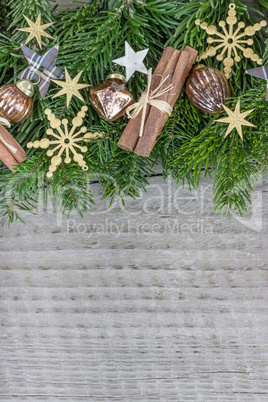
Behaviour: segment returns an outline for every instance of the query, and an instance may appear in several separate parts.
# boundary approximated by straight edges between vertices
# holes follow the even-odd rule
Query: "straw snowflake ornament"
[[[259,23],[246,27],[244,22],[239,22],[236,29],[234,27],[237,22],[236,13],[236,6],[233,2],[229,6],[228,16],[225,23],[225,21],[220,21],[218,25],[222,28],[223,33],[219,32],[216,26],[212,25],[210,26],[205,22],[201,23],[199,19],[194,22],[198,25],[210,35],[214,35],[218,38],[209,37],[206,41],[210,44],[216,44],[216,46],[210,46],[199,58],[199,60],[206,59],[211,56],[215,56],[220,49],[221,53],[216,56],[218,61],[223,61],[224,67],[224,72],[227,79],[229,79],[234,61],[238,63],[242,60],[238,53],[238,50],[242,51],[244,57],[256,62],[261,66],[262,60],[258,55],[253,52],[252,48],[243,46],[246,44],[250,46],[254,44],[252,39],[242,39],[246,36],[252,36],[263,27],[267,26],[267,22],[263,20]],[[228,31],[226,28],[226,22],[229,26]],[[241,34],[241,28],[245,28],[243,32]]]

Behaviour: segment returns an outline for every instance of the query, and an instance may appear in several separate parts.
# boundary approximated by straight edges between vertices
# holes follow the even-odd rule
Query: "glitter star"
[[[147,54],[149,50],[150,49],[145,49],[138,52],[134,52],[134,51],[130,46],[126,40],[125,42],[125,56],[117,59],[112,60],[113,62],[122,66],[126,67],[126,81],[128,81],[135,71],[142,72],[140,73],[148,74],[148,71],[145,66],[143,62],[143,60]]]
[[[237,49],[243,51],[243,56],[256,62],[260,65],[262,63],[262,59],[257,54],[256,55],[250,47],[246,48],[240,44],[244,44],[253,45],[253,39],[244,40],[240,39],[246,36],[252,36],[263,27],[264,27],[268,24],[264,20],[257,24],[245,28],[244,32],[239,34],[240,30],[245,27],[245,22],[238,22],[238,27],[234,31],[234,26],[237,22],[235,4],[231,3],[229,6],[228,16],[226,20],[229,27],[229,32],[227,32],[225,21],[220,21],[218,25],[222,28],[223,34],[219,32],[214,25],[210,26],[205,22],[201,23],[199,19],[194,22],[198,25],[210,35],[215,35],[220,39],[216,39],[210,36],[207,40],[208,44],[219,43],[216,47],[210,46],[199,58],[199,60],[205,59],[210,56],[215,56],[218,50],[222,48],[222,52],[216,56],[217,60],[222,61],[223,59],[224,71],[226,78],[229,78],[234,62],[241,62],[241,57],[237,54]],[[234,60],[232,52],[234,53]],[[224,56],[227,51],[226,57]]]
[[[268,101],[268,66],[262,66],[264,67],[254,68],[256,69],[247,70],[246,73],[255,77],[261,78],[267,81],[266,94],[266,101]]]
[[[235,128],[237,131],[241,139],[243,140],[242,126],[256,127],[256,126],[246,120],[245,121],[245,117],[251,113],[254,109],[241,113],[240,110],[240,100],[239,98],[234,111],[234,112],[224,105],[225,104],[222,105],[224,109],[228,115],[228,117],[216,120],[218,122],[227,123],[230,125],[229,126],[224,137],[224,138]]]
[[[75,96],[80,99],[84,104],[84,100],[79,91],[83,88],[90,86],[91,85],[85,84],[79,84],[78,82],[82,73],[82,71],[79,72],[74,79],[71,79],[66,67],[65,68],[65,75],[66,81],[52,80],[54,82],[59,85],[63,88],[58,93],[53,96],[53,98],[66,94],[67,96],[67,107],[69,107],[70,102],[72,98],[72,96]]]
[[[38,148],[47,149],[51,144],[55,148],[47,150],[47,156],[52,157],[51,164],[47,173],[47,177],[51,177],[58,167],[62,162],[61,154],[62,155],[64,151],[66,156],[64,161],[67,165],[71,162],[70,151],[73,155],[73,161],[77,163],[85,172],[88,168],[82,154],[78,153],[75,148],[79,149],[84,154],[87,150],[87,146],[80,146],[78,143],[82,141],[88,142],[91,140],[104,135],[104,133],[93,133],[87,132],[87,127],[82,126],[85,113],[88,109],[85,105],[72,121],[72,127],[70,131],[68,131],[68,120],[66,119],[61,120],[55,117],[55,116],[50,109],[46,109],[45,113],[48,117],[51,129],[47,129],[47,134],[52,136],[53,139],[44,138],[40,141],[30,142],[27,145],[28,148]],[[53,156],[56,151],[60,150],[57,155]],[[77,126],[82,128],[76,132]],[[53,128],[57,130],[58,134],[53,131]],[[85,134],[81,137],[78,137],[81,133]],[[64,127],[64,131],[61,127],[61,123]]]
[[[40,12],[35,22],[31,21],[29,18],[24,15],[24,17],[29,25],[29,28],[19,28],[18,30],[30,33],[25,43],[25,45],[33,39],[36,38],[37,41],[40,48],[42,48],[41,38],[42,36],[53,39],[53,37],[46,32],[45,31],[48,27],[55,23],[54,22],[41,25],[41,14]]]

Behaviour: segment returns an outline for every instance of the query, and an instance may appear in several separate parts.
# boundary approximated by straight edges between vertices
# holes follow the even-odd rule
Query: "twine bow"
[[[0,135],[0,139],[7,148],[11,150],[11,152],[15,154],[17,151],[17,149],[10,144],[5,140],[1,134]],[[1,124],[6,126],[11,127],[11,125],[8,120],[2,117],[0,117],[0,122]]]
[[[0,135],[0,139],[6,147],[12,151],[13,154],[14,152],[14,155],[17,151],[17,149],[10,144],[3,138],[1,134]]]
[[[173,88],[173,83],[162,89],[164,82],[168,79],[169,75],[162,79],[158,87],[153,90],[154,91],[150,90],[152,77],[152,68],[150,68],[148,72],[148,88],[147,92],[142,93],[141,97],[140,97],[139,101],[130,106],[126,109],[126,113],[129,118],[134,119],[139,113],[142,109],[142,117],[140,129],[139,136],[142,137],[144,128],[145,120],[147,105],[149,104],[155,107],[161,111],[161,112],[166,113],[170,116],[172,112],[172,108],[170,104],[164,100],[154,99],[168,92]]]
[[[11,126],[10,122],[5,118],[4,117],[0,117],[0,122],[1,124],[10,128]]]

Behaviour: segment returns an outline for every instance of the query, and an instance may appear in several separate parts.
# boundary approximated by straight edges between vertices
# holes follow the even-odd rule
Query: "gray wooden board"
[[[230,219],[212,211],[212,188],[210,180],[202,180],[199,189],[193,193],[181,188],[176,189],[172,181],[164,183],[161,177],[151,178],[151,185],[140,200],[127,199],[124,208],[118,199],[110,209],[108,202],[101,202],[101,192],[97,182],[91,186],[97,202],[91,214],[82,219],[75,212],[67,219],[51,206],[47,208],[40,206],[38,216],[25,214],[26,225],[15,223],[10,230],[2,225],[0,238],[1,284],[1,334],[0,400],[35,401],[173,401],[240,401],[259,402],[268,400],[267,345],[267,257],[268,185],[263,182],[258,185],[253,193],[253,206],[248,215],[242,219],[235,214]]]
[[[190,194],[187,189],[176,189],[172,181],[164,183],[161,177],[154,177],[146,194],[136,201],[127,198],[125,206],[118,200],[109,208],[109,201],[101,201],[101,192],[97,182],[91,186],[96,202],[91,215],[82,218],[73,212],[68,220],[51,205],[46,208],[40,202],[38,216],[25,214],[26,225],[15,223],[10,230],[0,225],[0,324],[0,401],[145,401],[260,402],[268,400],[267,338],[267,269],[268,184],[261,180],[252,194],[253,206],[244,219],[233,213],[231,220],[212,211],[212,182],[203,178],[197,191]],[[71,4],[67,1],[60,0],[61,5]]]

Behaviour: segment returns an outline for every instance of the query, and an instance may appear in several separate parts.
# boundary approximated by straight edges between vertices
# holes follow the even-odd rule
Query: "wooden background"
[[[100,201],[101,195],[98,183],[91,185],[97,201],[92,214],[82,219],[73,213],[68,220],[51,206],[46,209],[40,204],[38,216],[25,216],[26,224],[15,223],[10,230],[0,225],[0,324],[0,401],[142,401],[263,402],[268,400],[267,337],[267,270],[268,184],[261,181],[253,193],[253,206],[248,215],[242,219],[233,214],[231,221],[212,211],[212,183],[206,179],[202,181],[198,191],[191,193],[180,188],[176,189],[171,181],[164,183],[161,176],[153,177],[147,193],[139,201],[127,200],[125,208],[118,200],[110,209],[108,203]]]

